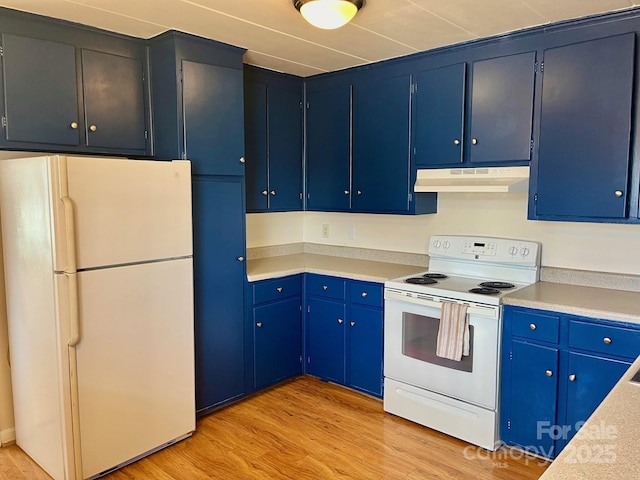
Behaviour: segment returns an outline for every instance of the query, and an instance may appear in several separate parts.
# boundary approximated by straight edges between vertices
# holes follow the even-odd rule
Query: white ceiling
[[[245,62],[278,71],[307,76],[414,53],[434,48],[553,22],[633,7],[640,4],[640,0],[366,0],[365,6],[347,26],[331,31],[316,29],[305,22],[289,0],[0,0],[0,6],[21,10],[89,25],[138,37],[149,38],[170,29],[174,29],[246,48]]]

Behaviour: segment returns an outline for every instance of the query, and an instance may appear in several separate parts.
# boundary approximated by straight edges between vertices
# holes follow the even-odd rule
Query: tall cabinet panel
[[[307,161],[307,209],[323,211],[348,211],[350,207],[351,180],[350,176],[351,144],[351,85],[340,85],[307,91]]]
[[[378,213],[391,212],[407,212],[409,208],[410,155],[409,148],[410,102],[411,80],[409,75],[395,77],[366,79],[354,86],[353,165],[353,180],[352,207],[353,211]]]
[[[537,189],[531,192],[531,203],[534,207],[533,216],[540,218],[551,217],[563,218],[580,217],[625,218],[627,214],[630,150],[631,113],[633,96],[635,35],[632,33],[549,49],[544,52],[544,63],[539,151],[537,161]]]
[[[247,211],[267,211],[268,207],[267,139],[267,86],[263,83],[244,80],[244,104],[245,112],[244,116],[245,132],[245,162],[246,170],[245,174],[247,195]]]

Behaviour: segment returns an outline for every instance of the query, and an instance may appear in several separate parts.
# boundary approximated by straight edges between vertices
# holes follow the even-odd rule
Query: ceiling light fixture
[[[299,10],[305,20],[314,26],[323,29],[335,29],[341,27],[349,22],[364,5],[364,0],[293,0],[294,7]]]

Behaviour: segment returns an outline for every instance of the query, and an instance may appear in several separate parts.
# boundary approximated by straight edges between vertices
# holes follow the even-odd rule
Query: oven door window
[[[438,357],[436,354],[436,346],[440,320],[437,318],[419,315],[413,313],[403,312],[402,331],[402,351],[403,355],[432,364],[441,366],[447,368],[467,372],[473,372],[474,338],[474,327],[470,325],[469,329],[470,351],[468,356],[463,356],[461,361],[457,361]]]

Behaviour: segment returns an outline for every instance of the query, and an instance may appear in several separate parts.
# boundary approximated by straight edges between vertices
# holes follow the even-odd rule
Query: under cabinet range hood
[[[528,187],[529,171],[528,166],[512,167],[460,168],[448,169],[418,169],[414,192],[526,192]]]

